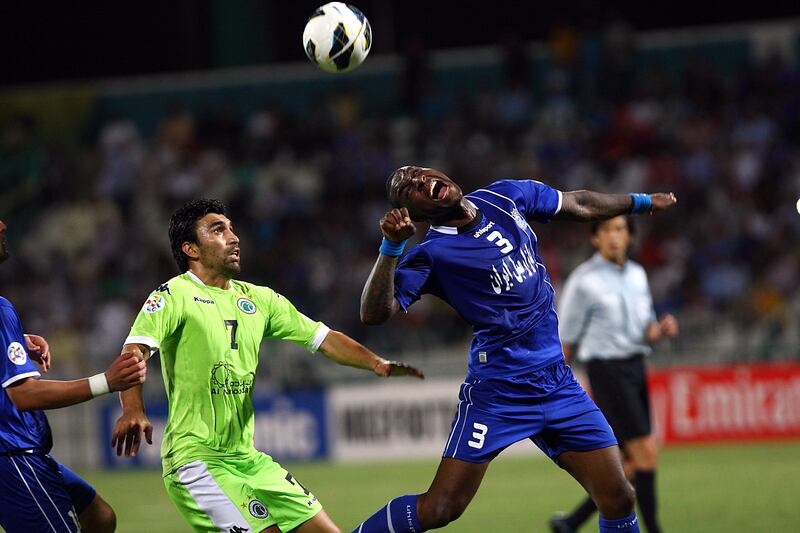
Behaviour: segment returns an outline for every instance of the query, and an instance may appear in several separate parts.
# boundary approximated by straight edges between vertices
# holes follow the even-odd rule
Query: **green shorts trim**
[[[288,532],[315,516],[323,508],[315,496],[269,456],[261,453],[246,459],[211,459],[194,461],[186,464],[164,477],[167,493],[183,517],[196,532],[222,531],[226,532],[244,530],[258,532],[277,524],[281,531]]]

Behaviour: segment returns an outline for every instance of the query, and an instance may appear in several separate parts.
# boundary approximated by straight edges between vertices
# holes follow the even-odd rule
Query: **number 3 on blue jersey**
[[[501,253],[506,254],[513,250],[513,245],[505,238],[504,238],[500,232],[495,230],[486,236],[486,239],[494,243],[499,247],[501,247]]]
[[[474,422],[473,426],[475,430],[472,434],[473,440],[468,441],[468,445],[473,448],[480,449],[483,447],[486,435],[488,431],[488,426],[477,422]]]

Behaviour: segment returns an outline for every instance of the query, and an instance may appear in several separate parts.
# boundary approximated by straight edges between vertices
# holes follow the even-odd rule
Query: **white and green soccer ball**
[[[342,2],[330,2],[316,9],[307,22],[303,35],[303,44],[309,60],[323,70],[335,73],[345,72],[354,69],[362,63],[369,53],[372,42],[372,32],[368,20],[360,10]]]

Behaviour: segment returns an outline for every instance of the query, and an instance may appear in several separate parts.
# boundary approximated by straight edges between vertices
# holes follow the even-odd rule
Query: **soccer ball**
[[[362,63],[370,51],[372,40],[371,26],[361,11],[351,5],[340,2],[330,2],[316,9],[307,22],[303,35],[303,43],[306,54],[310,61],[323,70],[336,73],[352,70]]]

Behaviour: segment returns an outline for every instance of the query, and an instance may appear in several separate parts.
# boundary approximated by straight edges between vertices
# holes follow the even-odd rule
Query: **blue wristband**
[[[402,255],[404,249],[406,244],[407,240],[405,240],[398,242],[391,241],[384,237],[380,246],[379,251],[380,253],[388,256],[397,257]]]
[[[648,212],[652,206],[652,202],[651,198],[649,194],[639,193],[630,193],[633,202],[632,207],[630,212],[633,214],[639,214]]]

